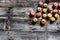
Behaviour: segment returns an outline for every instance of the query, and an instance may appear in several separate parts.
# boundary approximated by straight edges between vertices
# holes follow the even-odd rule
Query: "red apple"
[[[55,14],[59,11],[56,9],[54,9],[53,12]]]
[[[38,4],[38,6],[42,7],[43,6],[43,2],[39,1]]]
[[[34,17],[35,14],[34,11],[30,11],[30,16],[33,17]]]
[[[50,12],[52,11],[52,7],[48,7],[47,11]]]
[[[53,4],[53,8],[56,8],[58,5],[58,3],[54,2]]]
[[[60,8],[60,2],[58,5],[58,8]]]
[[[43,15],[39,12],[37,14],[36,12],[36,17],[40,18],[39,17]]]
[[[45,0],[46,3],[49,3],[51,1],[49,0]]]

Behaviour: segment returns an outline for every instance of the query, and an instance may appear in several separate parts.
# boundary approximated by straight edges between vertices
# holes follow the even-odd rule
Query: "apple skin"
[[[47,8],[48,4],[46,3],[44,3],[43,6],[45,8]]]
[[[58,13],[58,11],[59,10],[55,9],[53,11],[54,14]]]
[[[53,18],[52,16],[50,19],[51,22],[54,22],[55,20],[54,16]]]
[[[53,8],[56,8],[58,5],[58,3],[54,2],[53,4]]]
[[[48,18],[51,18],[52,16],[51,12],[50,14],[49,12],[47,15]]]
[[[34,22],[38,22],[38,19],[37,18],[33,18],[32,21],[32,22],[36,23]]]
[[[58,14],[60,15],[60,10],[58,10]]]
[[[46,19],[41,19],[41,24],[46,24]]]
[[[30,17],[34,17],[35,14],[34,11],[30,11]]]
[[[37,10],[37,12],[42,12],[42,8],[40,7],[38,7]]]
[[[52,11],[52,8],[50,7],[48,7],[47,11],[50,12]]]
[[[46,3],[49,3],[51,1],[49,0],[45,0]]]
[[[38,18],[42,16],[43,15],[39,12],[37,13],[36,14],[37,19]]]
[[[55,14],[55,18],[58,19],[59,18],[59,14]]]
[[[39,1],[38,4],[38,6],[43,7],[43,2]]]
[[[47,17],[47,14],[43,14],[42,17],[44,19],[48,18]],[[45,16],[44,17],[44,15],[45,15]]]
[[[43,13],[46,13],[47,11],[46,7],[45,9],[44,7],[42,10]]]
[[[60,4],[59,2],[58,7],[60,10]]]

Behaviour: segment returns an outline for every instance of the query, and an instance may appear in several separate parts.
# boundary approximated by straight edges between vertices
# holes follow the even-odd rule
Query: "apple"
[[[38,19],[37,18],[33,18],[32,21],[34,22],[38,22]]]
[[[59,2],[58,7],[60,10],[60,4]]]
[[[55,14],[55,18],[58,19],[59,18],[59,14]]]
[[[52,7],[48,7],[47,11],[50,12],[52,11]]]
[[[43,2],[39,1],[38,4],[38,6],[42,7],[43,6]]]
[[[51,18],[52,16],[51,12],[50,14],[49,12],[47,15],[48,18]]]
[[[47,11],[47,9],[45,7],[42,11],[44,12],[42,13],[46,13]]]
[[[43,16],[43,18],[47,18],[47,14],[43,14],[42,18]]]
[[[48,4],[46,2],[45,4],[44,2],[43,7],[47,8]]]
[[[35,13],[35,12],[31,10],[30,12],[30,16],[33,17],[34,17]]]
[[[56,8],[58,5],[58,3],[56,2],[53,3],[53,8]]]
[[[43,15],[39,12],[37,14],[36,12],[36,17],[38,18]]]
[[[60,15],[60,10],[58,10],[58,14]]]
[[[41,22],[42,24],[46,24],[46,19],[42,19]]]
[[[41,7],[37,7],[37,11],[42,12],[42,8]]]
[[[52,17],[51,16],[50,21],[54,22],[56,20],[54,19],[56,18]]]
[[[53,12],[55,14],[59,11],[56,9],[54,9]]]

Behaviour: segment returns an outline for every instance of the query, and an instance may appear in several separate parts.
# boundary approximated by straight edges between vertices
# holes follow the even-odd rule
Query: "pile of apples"
[[[53,2],[51,7],[49,6],[48,5],[50,1],[51,0],[45,0],[44,4],[41,0],[40,2],[39,0],[38,5],[36,12],[35,14],[35,12],[31,10],[30,13],[29,17],[30,16],[32,19],[33,17],[32,22],[33,22],[37,23],[39,18],[42,17],[41,21],[39,22],[42,24],[46,24],[48,18],[51,22],[53,22],[57,19],[59,18],[60,14],[60,3],[54,2]]]

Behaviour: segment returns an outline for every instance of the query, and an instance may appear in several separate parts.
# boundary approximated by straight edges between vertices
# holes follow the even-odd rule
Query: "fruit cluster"
[[[39,0],[38,5],[36,12],[36,15],[35,14],[35,12],[34,11],[30,11],[30,17],[33,17],[33,18],[32,21],[36,23],[37,21],[38,23],[38,18],[42,17],[41,21],[39,22],[42,24],[46,24],[47,20],[47,19],[51,21],[49,22],[54,22],[55,21],[59,18],[60,14],[60,3],[54,2],[53,3],[51,6],[48,5],[50,1],[51,0],[46,0],[44,4],[41,0],[40,2]],[[37,16],[35,17],[34,19],[34,16]]]

